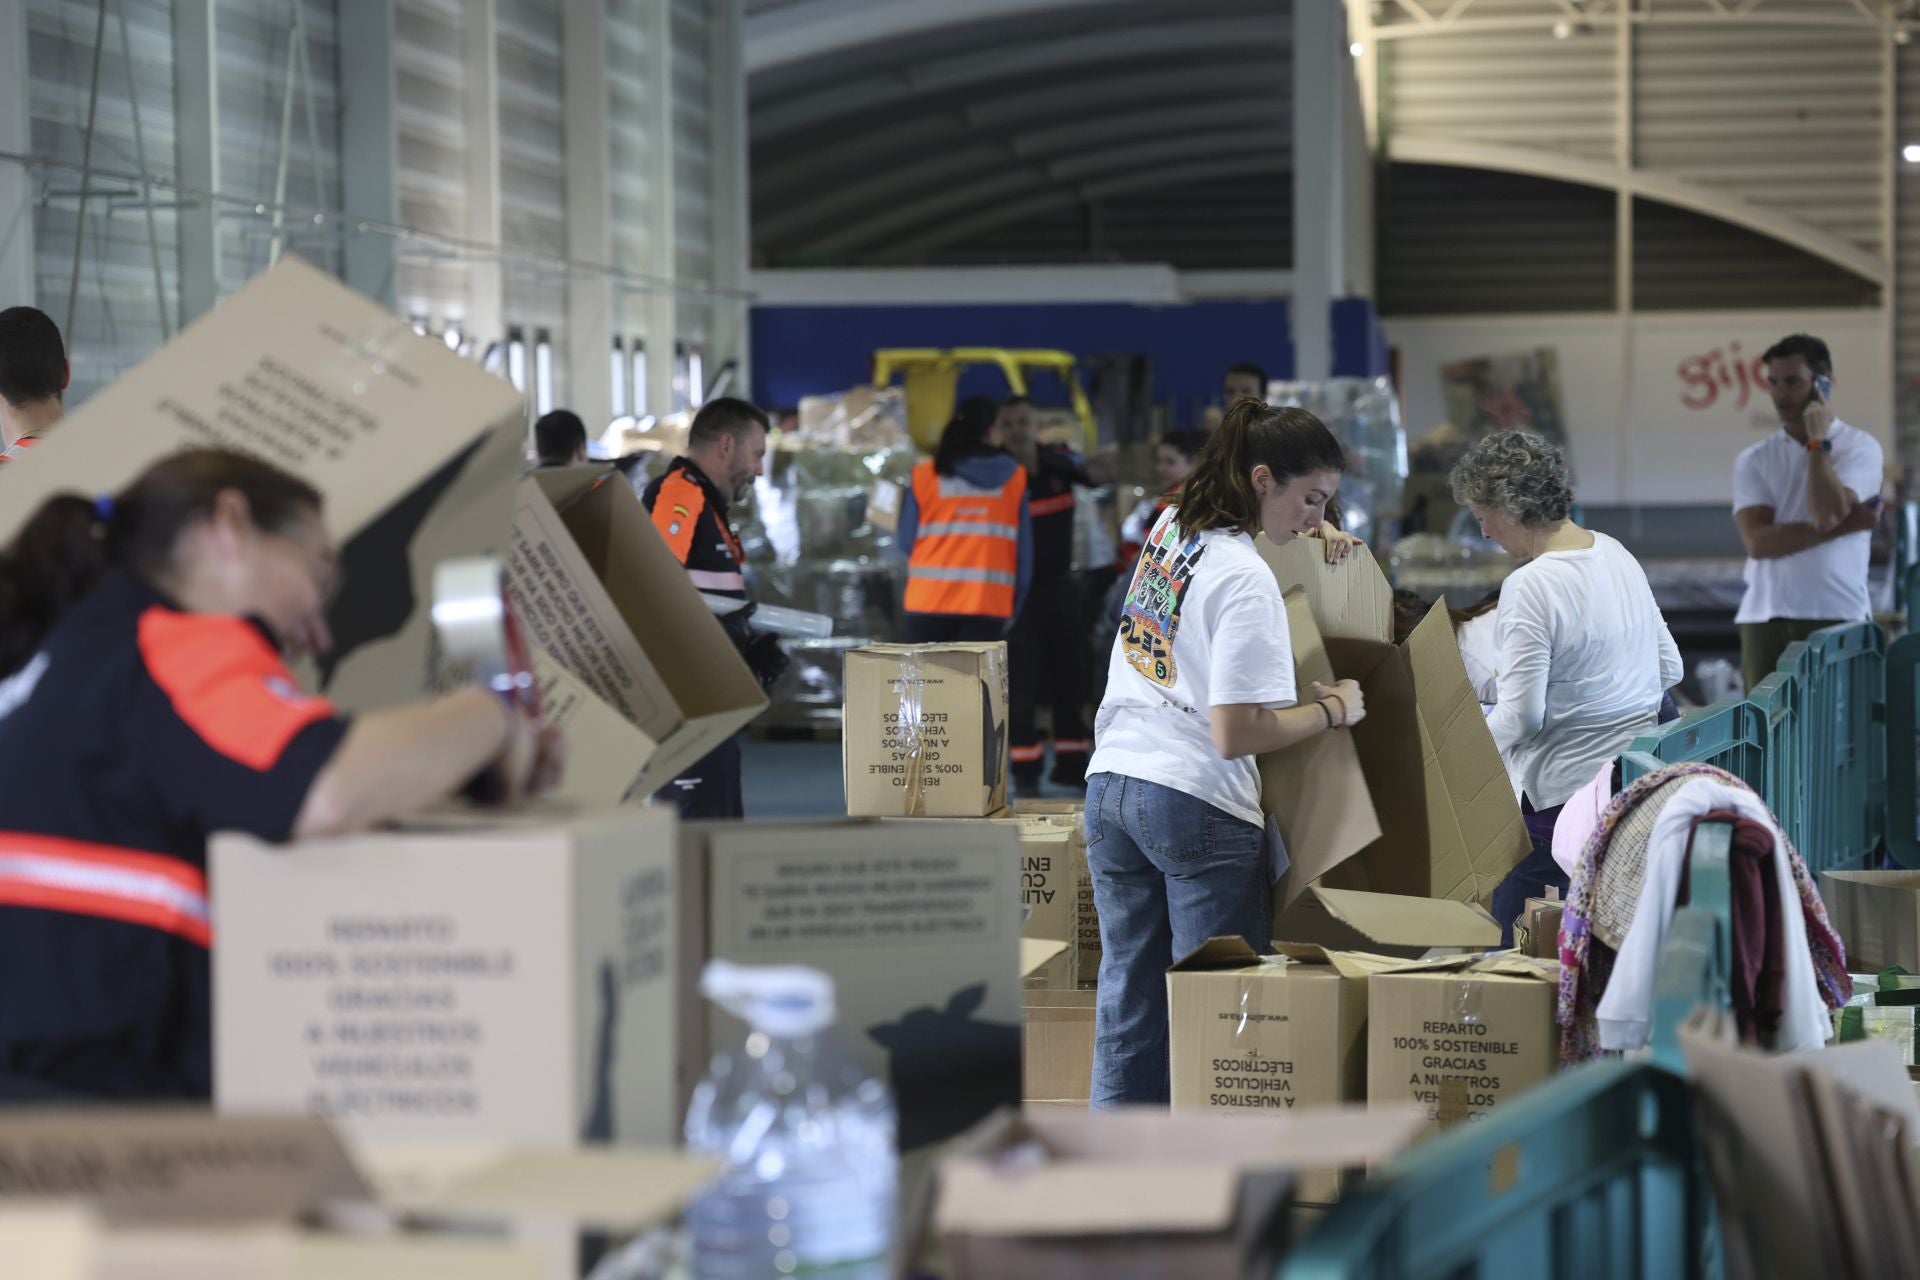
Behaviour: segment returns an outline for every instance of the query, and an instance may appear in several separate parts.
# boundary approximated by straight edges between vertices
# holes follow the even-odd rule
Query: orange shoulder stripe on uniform
[[[679,562],[685,566],[692,549],[696,525],[706,506],[705,494],[699,485],[680,470],[674,470],[663,479],[652,514],[653,522]]]
[[[310,725],[333,717],[337,712],[329,701],[300,692],[279,654],[251,624],[235,617],[177,612],[155,607],[141,615],[137,640],[147,670],[168,697],[177,713],[211,748],[245,766],[263,772],[272,768],[297,734]]]

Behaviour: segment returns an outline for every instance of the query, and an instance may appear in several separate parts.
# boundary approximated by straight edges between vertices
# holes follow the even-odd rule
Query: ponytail
[[[24,666],[65,611],[99,581],[109,567],[97,505],[73,494],[61,494],[47,499],[19,532],[11,546],[0,557],[0,676],[10,675]]]
[[[96,501],[67,493],[48,498],[0,555],[0,678],[24,667],[63,615],[113,568],[125,568],[152,584],[169,569],[178,539],[188,528],[210,515],[220,494],[232,490],[246,499],[254,525],[270,533],[282,533],[321,510],[322,496],[306,482],[248,455],[212,448],[176,453],[154,464],[118,497]]]
[[[943,476],[954,476],[958,463],[968,457],[995,452],[996,448],[986,442],[985,437],[997,420],[1000,406],[987,397],[973,396],[961,402],[954,417],[943,431],[934,460],[936,473]]]
[[[1250,532],[1259,522],[1259,501],[1251,482],[1254,467],[1267,465],[1277,484],[1284,485],[1295,478],[1322,470],[1345,471],[1346,463],[1340,445],[1326,425],[1304,409],[1275,407],[1245,396],[1229,407],[1219,428],[1209,438],[1177,496],[1178,520],[1182,532],[1195,533],[1213,529]]]

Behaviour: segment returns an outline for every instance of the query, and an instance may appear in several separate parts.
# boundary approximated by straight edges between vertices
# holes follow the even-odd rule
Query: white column
[[[565,165],[568,257],[603,266],[611,261],[610,192],[607,173],[611,155],[606,125],[609,106],[606,72],[606,8],[604,0],[575,0],[564,8],[563,48],[565,71]],[[574,271],[568,281],[567,383],[564,403],[584,420],[591,439],[603,432],[613,416],[609,354],[612,340],[612,290],[609,275]]]
[[[711,0],[709,70],[713,232],[714,284],[723,289],[742,289],[746,283],[750,252],[749,179],[747,135],[748,108],[744,62],[745,25],[742,0]],[[749,307],[745,301],[718,297],[713,306],[716,367],[729,357],[737,361],[739,372],[734,393],[751,396]]]
[[[644,29],[644,95],[649,143],[647,273],[661,283],[676,278],[675,213],[671,16],[669,0],[658,0],[648,5]],[[677,323],[677,296],[663,285],[647,296],[644,340],[647,370],[646,411],[660,417],[674,412],[673,379],[676,363]]]
[[[1359,106],[1351,94],[1352,64],[1343,5],[1326,0],[1293,4],[1293,246],[1295,290],[1290,305],[1296,377],[1307,381],[1328,378],[1332,367],[1330,302],[1347,293],[1348,245],[1350,236],[1372,236],[1371,228],[1353,222],[1347,171],[1349,165],[1347,116]]]
[[[338,24],[340,83],[340,153],[342,205],[350,222],[358,218],[390,226],[399,222],[397,183],[398,145],[396,119],[397,89],[394,56],[394,20],[392,0],[338,0]],[[344,242],[342,275],[347,284],[391,309],[396,307],[396,242],[391,234],[375,231],[362,235],[349,234]]]
[[[209,194],[220,190],[215,0],[172,0],[174,102],[177,182],[183,189],[177,223],[179,290],[179,325],[183,328],[213,307],[218,299],[219,210]]]
[[[498,250],[502,238],[498,92],[498,63],[495,0],[464,0],[462,27],[463,52],[466,233],[468,239]],[[503,269],[496,257],[478,257],[468,263],[469,301],[463,331],[471,337],[475,351],[484,352],[489,344],[506,340]]]
[[[36,276],[34,264],[34,206],[35,174],[23,163],[0,158],[0,308],[36,304]],[[23,156],[32,153],[30,118],[30,84],[27,63],[27,0],[0,0],[0,150]]]

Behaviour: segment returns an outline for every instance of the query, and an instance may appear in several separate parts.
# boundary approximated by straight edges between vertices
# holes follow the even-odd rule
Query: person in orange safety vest
[[[903,502],[895,544],[909,560],[901,638],[908,643],[988,642],[1003,639],[1022,604],[1032,573],[1033,554],[1025,469],[1004,449],[998,422],[999,405],[984,397],[969,397],[944,432],[935,458],[916,466],[911,487]]]

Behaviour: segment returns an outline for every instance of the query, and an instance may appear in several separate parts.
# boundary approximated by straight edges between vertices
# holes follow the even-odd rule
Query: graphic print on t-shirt
[[[1172,688],[1178,680],[1173,648],[1180,621],[1180,608],[1206,547],[1199,535],[1184,536],[1175,520],[1166,518],[1143,550],[1141,562],[1123,609],[1120,637],[1127,662],[1144,677],[1163,688]]]

